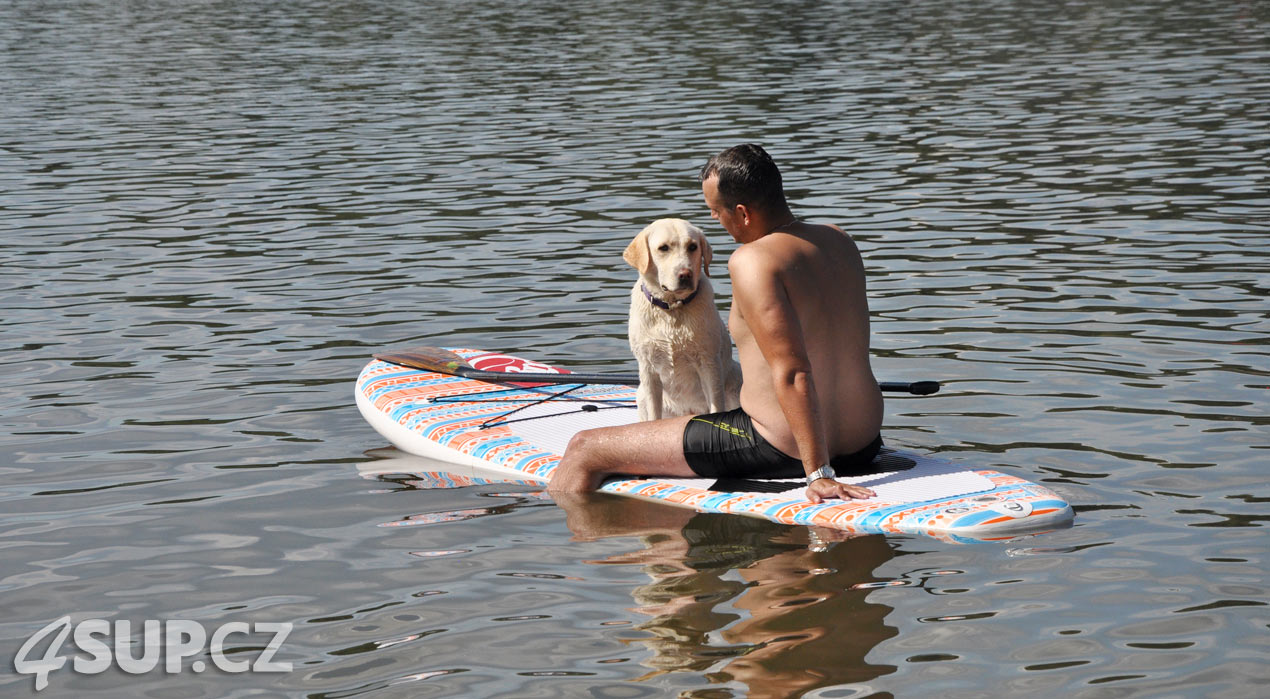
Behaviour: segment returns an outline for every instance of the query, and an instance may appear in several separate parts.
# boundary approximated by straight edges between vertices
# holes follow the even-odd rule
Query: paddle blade
[[[886,392],[906,393],[916,395],[930,395],[940,391],[940,384],[935,381],[919,381],[910,383],[896,382],[879,382],[879,389]]]
[[[466,361],[458,355],[445,349],[428,346],[420,346],[397,351],[374,354],[374,359],[413,368],[452,375],[460,375],[463,369],[471,368]]]

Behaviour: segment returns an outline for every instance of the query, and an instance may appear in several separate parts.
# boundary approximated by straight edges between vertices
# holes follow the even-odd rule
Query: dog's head
[[[630,243],[623,254],[623,259],[639,271],[650,291],[657,291],[653,284],[662,291],[673,294],[677,298],[685,298],[695,292],[702,275],[707,274],[713,251],[701,230],[683,219],[668,218],[656,220],[640,232]]]

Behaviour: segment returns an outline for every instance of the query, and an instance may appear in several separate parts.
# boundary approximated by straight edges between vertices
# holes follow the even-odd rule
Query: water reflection
[[[883,622],[891,607],[867,602],[867,589],[852,589],[876,579],[872,572],[894,555],[884,536],[788,526],[740,516],[700,513],[601,493],[557,497],[557,503],[566,511],[568,527],[579,540],[638,537],[642,548],[588,562],[597,565],[639,566],[651,581],[631,589],[637,612],[649,618],[637,627],[648,634],[636,641],[653,652],[643,663],[650,669],[641,680],[676,671],[694,671],[716,684],[742,683],[751,697],[798,697],[814,689],[863,682],[895,671],[893,666],[868,663],[865,658],[877,644],[897,633]]]

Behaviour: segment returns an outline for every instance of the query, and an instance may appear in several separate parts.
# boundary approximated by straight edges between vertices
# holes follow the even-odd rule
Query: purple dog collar
[[[670,310],[678,308],[686,304],[695,298],[699,290],[699,287],[689,296],[681,300],[677,300],[673,303],[669,303],[654,296],[642,282],[641,289],[649,302],[655,306],[666,310]]]

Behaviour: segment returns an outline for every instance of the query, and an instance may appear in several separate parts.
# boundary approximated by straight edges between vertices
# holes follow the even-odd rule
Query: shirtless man
[[[872,490],[835,482],[831,476],[867,466],[881,447],[882,397],[869,363],[869,317],[862,260],[851,238],[837,227],[799,222],[786,204],[779,170],[765,151],[753,144],[728,149],[711,159],[701,171],[702,190],[711,214],[740,245],[727,262],[734,296],[728,325],[737,347],[743,378],[740,410],[697,416],[686,416],[585,431],[574,435],[548,486],[551,492],[578,492],[596,489],[606,476],[614,473],[675,477],[808,477],[807,499],[872,497]]]

